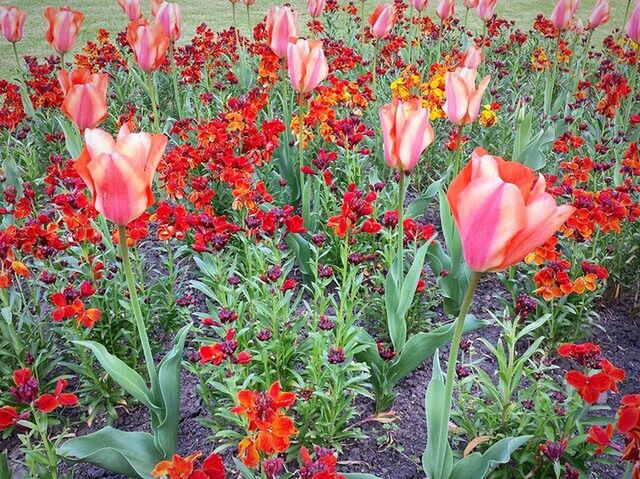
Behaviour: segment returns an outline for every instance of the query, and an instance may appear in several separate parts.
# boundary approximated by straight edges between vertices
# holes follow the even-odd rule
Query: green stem
[[[250,7],[247,3],[246,8],[247,14],[247,18],[249,30],[249,38],[251,38],[252,37],[251,32],[251,22],[250,11]]]
[[[620,30],[620,35],[623,36],[624,34],[625,26],[627,21],[631,3],[631,0],[628,0],[627,3],[623,20]]]
[[[465,319],[473,299],[476,288],[482,275],[482,272],[473,272],[471,279],[463,300],[458,317],[456,321],[447,366],[447,371],[445,387],[445,394],[444,398],[446,409],[445,409],[439,437],[439,447],[442,447],[448,440],[448,425],[452,407],[452,395],[453,391],[455,370],[459,347],[464,327]],[[439,454],[439,459],[442,455],[443,454]]]
[[[172,81],[174,93],[174,100],[178,117],[179,119],[183,118],[182,106],[180,96],[178,81],[178,72],[177,65],[174,54],[174,44],[173,40],[170,44],[170,48],[169,53],[172,71]]]
[[[360,17],[361,29],[360,36],[360,40],[363,47],[364,47],[365,41],[365,14],[364,12],[365,0],[361,0]]]
[[[64,53],[60,53],[59,55],[60,61],[60,67],[61,69],[65,69],[65,55]]]
[[[378,52],[378,41],[376,38],[374,41],[374,49],[372,63],[372,80],[371,84],[373,95],[374,102],[376,99],[376,72]]]
[[[289,110],[289,93],[287,85],[288,84],[288,80],[286,68],[286,59],[281,59],[282,63],[281,65],[282,87],[282,99],[283,115],[285,130],[283,150],[286,162],[289,163],[289,153],[291,133],[290,126],[291,128],[291,120]],[[290,188],[291,196],[290,200],[292,203],[297,201],[298,198],[294,195],[295,191],[294,189],[295,185],[291,183]],[[301,190],[300,192],[300,199],[301,197]]]
[[[628,126],[633,104],[635,103],[635,97],[636,93],[635,88],[638,70],[638,57],[640,56],[640,52],[636,52],[634,62],[632,65],[632,70],[630,79],[629,84],[631,93],[630,94],[629,102],[625,113],[623,126],[626,128]]]
[[[156,100],[155,89],[153,80],[152,76],[152,72],[147,72],[147,83],[152,107],[154,127],[157,134],[161,132],[159,120],[158,111]]]
[[[304,143],[305,139],[304,126],[304,93],[299,91],[299,140],[298,144],[299,160],[299,174],[300,192],[304,224],[306,228],[311,228],[310,205],[310,195],[305,194],[305,175],[302,170],[304,165]]]
[[[405,171],[401,170],[398,185],[398,230],[397,243],[398,271],[399,275],[398,277],[399,291],[402,291],[402,288],[404,276],[403,253],[404,233],[403,219],[404,213],[404,197],[405,175]]]
[[[236,15],[236,1],[232,2],[232,17],[235,36],[236,44],[236,49],[239,45],[239,38],[237,26]]]
[[[469,9],[469,7],[467,7],[465,11],[464,21],[464,25],[463,28],[465,32],[467,28],[467,24]]]
[[[42,423],[40,419],[40,414],[32,405],[31,409],[35,424],[42,441],[48,461],[48,470],[51,475],[50,479],[57,479],[58,477],[57,469],[58,463],[58,458],[54,448],[52,446],[47,434],[47,428]]]
[[[20,74],[22,77],[22,67],[20,62],[16,44],[16,42],[12,42],[12,47],[17,67]]]
[[[462,139],[463,129],[464,125],[459,125],[457,133],[456,145],[454,155],[454,177],[458,174],[460,170],[460,163],[462,147]]]
[[[137,294],[136,287],[132,271],[127,243],[126,230],[126,226],[120,224],[118,227],[120,252],[129,290],[131,307],[133,311],[136,327],[143,350],[146,365],[152,388],[156,387],[158,380],[153,357],[139,301]]]

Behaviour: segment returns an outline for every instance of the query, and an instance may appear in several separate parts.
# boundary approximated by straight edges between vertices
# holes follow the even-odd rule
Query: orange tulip
[[[537,177],[532,170],[522,164],[491,155],[481,148],[476,148],[472,154],[472,159],[452,182],[447,193],[448,202],[461,239],[465,260],[472,271],[481,272],[503,270],[519,262],[529,253],[546,242],[575,211],[572,205],[558,206],[553,196],[546,192],[546,183],[542,174]]]
[[[369,18],[369,22],[373,36],[377,39],[385,38],[393,28],[398,18],[396,8],[393,4],[386,4],[382,5],[377,5],[374,11]]]
[[[581,0],[558,0],[551,16],[551,20],[558,30],[565,30],[570,26],[576,11],[580,4]]]
[[[154,2],[155,10],[154,16],[156,23],[161,25],[164,31],[165,35],[169,37],[173,42],[179,39],[181,35],[181,26],[182,20],[180,6],[176,3],[163,1],[158,3]]]
[[[80,11],[73,10],[69,7],[61,7],[59,10],[52,7],[47,7],[44,12],[44,16],[48,23],[48,29],[45,34],[45,39],[55,51],[62,55],[72,49],[77,38],[79,29],[84,19],[84,15]]]
[[[588,22],[587,29],[593,29],[604,24],[608,22],[610,18],[610,13],[611,9],[610,0],[598,0],[590,17]]]
[[[141,4],[140,0],[118,0],[119,4],[130,21],[135,21],[142,17],[141,8]]]
[[[498,1],[499,0],[479,0],[478,4],[476,8],[478,15],[485,21],[487,21],[493,17]]]
[[[142,70],[148,73],[158,68],[164,63],[170,41],[170,38],[166,35],[162,26],[158,24],[150,25],[147,19],[142,18],[138,20],[130,22],[127,28],[127,40],[133,50],[134,56],[136,62]]]
[[[290,39],[298,37],[298,17],[297,12],[288,7],[272,7],[267,11],[266,20],[266,27],[268,40],[271,50],[280,58],[285,58],[287,54],[288,46]]]
[[[441,0],[436,8],[436,12],[438,16],[442,21],[446,20],[454,15],[455,7],[455,0]]]
[[[302,92],[307,92],[311,91],[328,76],[328,65],[323,50],[321,41],[297,39],[295,42],[290,42],[288,46],[288,66],[290,79],[292,87],[295,91]]]
[[[403,103],[395,97],[391,103],[380,107],[379,115],[383,137],[385,160],[389,166],[404,171],[411,171],[416,165],[422,153],[434,139],[434,133],[429,120],[429,110],[422,107],[420,99],[414,99]]]
[[[95,128],[103,122],[107,115],[106,97],[108,82],[108,75],[103,73],[92,74],[90,70],[83,67],[70,73],[61,69],[58,73],[58,79],[65,98],[61,106],[62,113],[75,123],[82,132],[87,128]]]
[[[9,42],[14,43],[20,41],[23,35],[23,28],[26,17],[26,12],[15,6],[0,6],[0,27],[4,36]]]
[[[121,128],[115,141],[110,134],[100,129],[85,129],[85,145],[80,155],[74,163],[74,167],[91,192],[94,208],[117,225],[125,225],[138,218],[155,201],[152,192],[153,177],[166,146],[167,138],[162,134],[131,133],[126,123]]]
[[[458,125],[463,125],[472,123],[478,117],[481,100],[490,80],[490,76],[485,77],[476,89],[475,82],[478,70],[466,68],[459,68],[452,72],[447,72],[445,79],[446,102],[442,108],[451,122]]]

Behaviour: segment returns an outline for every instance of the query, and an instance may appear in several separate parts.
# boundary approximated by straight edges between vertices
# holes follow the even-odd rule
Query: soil
[[[340,456],[340,472],[361,472],[373,474],[383,479],[424,479],[424,474],[420,470],[421,456],[426,444],[426,423],[424,411],[424,395],[431,373],[431,360],[400,382],[396,389],[399,394],[391,411],[398,417],[391,427],[374,421],[365,421],[361,429],[368,437],[345,445]],[[632,312],[633,306],[631,297],[624,297],[611,306],[599,305],[600,320],[588,339],[601,345],[606,356],[616,365],[626,370],[628,379],[621,385],[620,394],[638,392],[636,379],[640,376],[640,317]],[[200,450],[207,452],[213,448],[209,440],[212,431],[200,424],[199,419],[207,417],[208,413],[203,406],[197,391],[197,378],[183,370],[182,378],[181,413],[178,453],[185,455]],[[507,295],[495,277],[487,277],[480,285],[470,312],[481,318],[488,318],[487,311],[500,310],[497,297]],[[113,426],[125,430],[149,430],[149,417],[144,407],[122,412]],[[88,465],[78,465],[75,469],[75,479],[122,479],[123,476],[111,474]],[[593,466],[592,477],[622,477],[623,469],[621,464]],[[0,442],[0,450],[9,449],[12,462],[16,463],[18,441],[14,438]],[[472,339],[481,335],[494,343],[500,333],[497,327],[490,327],[468,336]],[[360,401],[357,406],[362,420],[374,415],[373,403],[369,401]],[[82,424],[76,431],[76,435],[85,435],[105,425],[97,421],[90,428]],[[60,477],[70,477],[70,465],[60,464]],[[160,259],[152,247],[148,249],[154,259],[148,263],[158,265]],[[161,274],[161,268],[152,265],[149,277]],[[195,310],[204,310],[204,302],[199,298]],[[440,310],[435,321],[444,320],[444,315]],[[22,479],[19,470],[13,479]]]

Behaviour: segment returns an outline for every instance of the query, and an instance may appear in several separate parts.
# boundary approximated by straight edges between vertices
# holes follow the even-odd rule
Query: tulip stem
[[[156,102],[155,88],[152,76],[152,72],[147,72],[147,81],[152,108],[153,118],[154,125],[156,134],[161,132],[158,114],[158,110]]]
[[[622,25],[620,31],[621,38],[624,34],[626,24],[628,17],[630,7],[631,3],[631,0],[628,0],[627,3],[623,20]]]
[[[146,365],[150,381],[154,391],[158,381],[157,374],[144,320],[142,314],[140,304],[132,271],[127,243],[126,225],[118,225],[119,243],[120,253],[129,291],[130,302],[134,317],[136,327],[142,346]]]
[[[632,68],[631,75],[629,81],[630,91],[631,91],[628,105],[625,113],[623,126],[624,128],[628,127],[630,115],[631,115],[632,107],[635,101],[635,86],[637,77],[638,69],[638,57],[640,54],[640,52],[637,52],[634,58],[634,62],[631,66]]]
[[[249,38],[251,38],[251,22],[250,9],[250,5],[248,4],[246,4],[247,17],[249,32]]]
[[[60,67],[61,69],[65,69],[65,58],[64,53],[60,53],[59,55],[60,61]]]
[[[398,184],[398,235],[397,239],[398,271],[398,293],[400,294],[402,290],[404,275],[403,253],[404,233],[404,227],[403,223],[404,209],[405,171],[399,170],[400,174]]]
[[[239,37],[236,18],[236,3],[234,0],[232,3],[232,12],[233,26],[235,35],[236,45],[236,50],[239,46]]]
[[[299,140],[298,145],[299,159],[300,197],[301,195],[302,213],[305,227],[310,228],[310,195],[305,193],[305,175],[303,171],[304,163],[304,143],[305,139],[304,126],[304,94],[301,90],[299,93]]]
[[[464,19],[464,24],[463,28],[466,33],[467,28],[467,24],[469,9],[469,7],[466,7]]]
[[[175,52],[174,41],[171,41],[170,46],[169,53],[172,70],[172,81],[174,93],[174,98],[177,114],[179,119],[183,118],[182,106],[180,98],[180,95],[178,83],[178,70],[177,65],[174,54]]]
[[[375,102],[376,98],[376,69],[377,65],[378,47],[378,42],[377,38],[374,42],[374,49],[372,63],[372,80],[371,84],[373,96],[373,99]]]
[[[481,272],[473,272],[470,282],[462,302],[457,320],[456,319],[447,366],[447,370],[444,401],[445,401],[445,408],[439,438],[439,447],[443,447],[448,438],[448,427],[452,406],[452,399],[455,371],[459,347],[464,327],[465,320],[469,309],[474,297],[474,294],[482,274]],[[440,453],[439,457],[443,456]]]
[[[364,10],[365,4],[365,0],[361,0],[360,17],[361,17],[360,21],[361,25],[360,40],[362,44],[363,48],[365,44],[365,15]]]
[[[460,163],[462,146],[463,124],[458,126],[457,134],[455,150],[454,155],[454,176],[458,174],[460,170]]]
[[[20,62],[16,44],[16,42],[12,42],[12,47],[16,63],[19,72],[22,77],[22,67]]]

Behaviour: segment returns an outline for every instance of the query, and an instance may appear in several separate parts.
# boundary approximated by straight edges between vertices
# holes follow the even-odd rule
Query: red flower
[[[625,434],[631,431],[632,429],[640,427],[640,394],[633,395],[627,395],[622,397],[621,402],[621,406],[618,410],[618,419],[617,428],[621,433]]]
[[[68,381],[64,379],[59,379],[57,382],[54,394],[44,394],[37,399],[35,404],[38,410],[44,413],[49,413],[61,406],[75,406],[78,401],[77,395],[70,393],[63,393],[63,390],[67,387]]]
[[[300,215],[296,215],[285,218],[285,223],[288,233],[294,233],[303,234],[308,231],[304,226],[304,220]]]
[[[208,456],[203,462],[202,468],[194,469],[194,463],[203,453],[197,452],[187,457],[183,458],[177,454],[173,456],[171,461],[162,461],[157,464],[151,474],[152,477],[157,478],[180,479],[225,479],[226,475],[224,465],[220,456],[214,453]]]
[[[606,375],[610,379],[610,384],[608,389],[614,391],[612,392],[618,393],[617,383],[625,379],[625,371],[619,368],[616,368],[611,362],[606,359],[603,359],[600,365],[602,373]]]
[[[587,442],[598,445],[598,446],[595,452],[598,455],[602,453],[606,447],[610,445],[612,436],[614,432],[614,427],[612,423],[608,423],[605,430],[601,426],[595,425],[591,426],[588,432],[587,438]]]
[[[572,370],[567,372],[565,377],[567,382],[576,389],[584,401],[591,405],[596,402],[601,394],[609,390],[611,385],[611,380],[605,373],[597,373],[591,376],[587,376],[578,371]]]
[[[2,406],[0,409],[0,431],[7,429],[15,425],[19,419],[19,416],[17,411],[14,407],[10,406]]]

